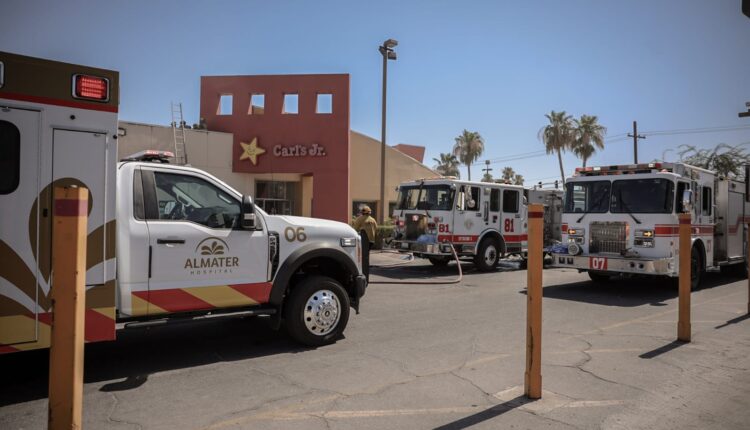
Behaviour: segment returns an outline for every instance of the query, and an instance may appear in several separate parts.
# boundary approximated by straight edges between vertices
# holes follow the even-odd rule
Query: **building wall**
[[[301,175],[312,176],[313,195],[311,212],[313,216],[347,222],[350,218],[346,198],[349,194],[350,145],[349,140],[349,74],[324,74],[318,75],[211,76],[201,76],[201,116],[210,129],[234,134],[231,160],[233,173],[250,173],[257,178],[259,174],[295,174],[298,180]],[[319,94],[332,95],[332,111],[328,113],[317,112],[316,103]],[[298,96],[298,113],[284,113],[284,97],[291,94]],[[252,94],[261,94],[265,97],[262,113],[249,110]],[[220,113],[221,97],[231,97],[231,112]]]
[[[188,161],[191,166],[204,170],[217,177],[241,193],[255,197],[255,180],[299,182],[297,201],[299,215],[320,217],[313,209],[314,201],[323,193],[326,197],[336,199],[340,205],[347,204],[347,219],[351,216],[353,201],[377,202],[380,197],[380,154],[381,148],[379,140],[354,131],[350,131],[350,158],[351,168],[347,179],[349,194],[342,194],[341,188],[314,192],[318,178],[311,174],[305,175],[290,173],[257,173],[251,174],[232,171],[232,167],[234,138],[231,133],[186,129],[185,134]],[[172,127],[120,121],[119,126],[125,131],[125,135],[118,138],[118,155],[120,159],[137,152],[149,149],[173,151],[173,134]],[[401,182],[423,178],[440,177],[437,173],[403,153],[391,147],[386,147],[386,201],[395,202],[397,195],[396,188]]]
[[[261,174],[251,175],[234,172],[232,168],[232,157],[233,137],[231,133],[201,130],[185,129],[186,150],[189,165],[207,172],[217,177],[239,192],[249,195],[255,196],[255,180],[282,181],[297,182],[301,180],[298,174]],[[170,151],[174,152],[174,141],[172,128],[168,126],[144,124],[124,121],[120,121],[119,128],[125,130],[125,135],[118,138],[118,158],[121,159],[140,151],[150,149]]]
[[[377,202],[380,198],[380,163],[381,145],[380,141],[352,130],[350,134],[351,150],[351,163],[349,208],[352,208],[352,202],[361,201],[368,202],[373,201]],[[436,178],[440,175],[407,155],[387,145],[386,150],[386,166],[385,199],[390,203],[395,203],[397,196],[396,188],[403,182],[423,178]],[[386,214],[387,219],[391,214]]]

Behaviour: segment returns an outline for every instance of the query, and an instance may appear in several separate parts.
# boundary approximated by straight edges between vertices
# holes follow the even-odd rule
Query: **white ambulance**
[[[405,182],[399,186],[397,203],[393,213],[394,229],[393,245],[396,249],[429,259],[432,264],[440,266],[447,264],[452,258],[452,246],[459,257],[471,257],[479,271],[489,271],[494,269],[499,259],[506,255],[523,254],[527,244],[527,213],[523,187],[505,184],[463,181],[449,178],[439,178]]]
[[[356,310],[367,285],[361,269],[361,245],[356,232],[344,223],[308,218],[269,215],[254,206],[251,200],[212,175],[197,169],[164,163],[171,154],[148,151],[117,164],[118,72],[0,52],[0,353],[49,347],[51,315],[50,293],[54,285],[51,251],[53,188],[57,186],[79,186],[89,188],[86,290],[85,339],[89,342],[114,339],[116,323],[124,327],[164,323],[172,320],[225,314],[270,315],[276,327],[283,321],[293,338],[310,346],[335,342],[347,325],[350,305]]]
[[[721,177],[711,171],[680,163],[649,163],[641,164],[577,168],[574,176],[567,181],[562,225],[563,243],[553,254],[555,267],[575,268],[588,272],[592,280],[603,283],[613,275],[653,275],[678,276],[678,213],[691,213],[692,225],[691,279],[693,287],[697,286],[704,271],[734,265],[740,270],[744,268],[746,235],[744,225],[749,220],[750,208],[745,199],[745,183]]]

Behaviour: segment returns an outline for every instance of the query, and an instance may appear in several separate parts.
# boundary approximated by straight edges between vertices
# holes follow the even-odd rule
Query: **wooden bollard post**
[[[691,214],[680,214],[679,217],[679,311],[678,320],[678,340],[686,342],[691,342],[691,318],[690,314],[691,286]]]
[[[526,348],[525,395],[530,399],[539,399],[542,395],[541,381],[542,307],[542,282],[543,260],[543,221],[544,209],[542,204],[530,204],[528,211],[527,290],[527,315]]]
[[[82,405],[85,305],[86,253],[88,206],[88,192],[87,188],[55,187],[54,194],[52,257],[52,265],[53,269],[51,286],[52,314],[49,384],[48,429],[60,430],[81,429]]]

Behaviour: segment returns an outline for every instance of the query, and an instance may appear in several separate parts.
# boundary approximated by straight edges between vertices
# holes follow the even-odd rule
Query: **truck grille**
[[[406,224],[405,222],[406,231],[405,240],[416,240],[422,235],[426,233],[427,227],[427,219],[425,215],[415,214],[410,214],[406,216]]]
[[[590,240],[589,253],[615,253],[619,254],[627,249],[627,245],[628,231],[628,227],[627,223],[621,222],[592,222],[590,225]]]

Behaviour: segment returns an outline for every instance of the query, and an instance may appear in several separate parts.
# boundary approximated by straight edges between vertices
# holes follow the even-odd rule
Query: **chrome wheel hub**
[[[319,290],[309,297],[305,306],[303,316],[307,329],[312,333],[320,336],[328,334],[334,330],[338,323],[340,318],[340,304],[337,296],[332,292],[328,290]]]
[[[489,266],[494,265],[497,258],[497,251],[494,245],[490,245],[486,248],[484,256],[485,263]]]

